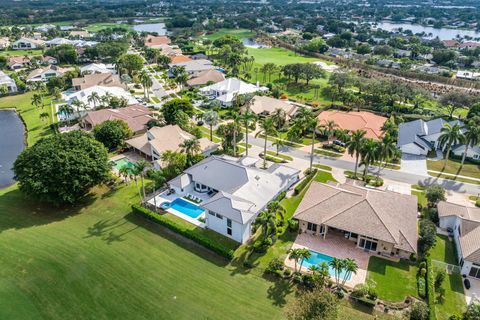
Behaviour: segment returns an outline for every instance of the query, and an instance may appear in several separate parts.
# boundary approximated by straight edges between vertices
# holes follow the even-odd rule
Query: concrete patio
[[[292,247],[293,248],[305,248],[334,257],[341,258],[341,259],[350,258],[354,259],[358,265],[358,270],[356,274],[352,274],[350,280],[346,281],[345,286],[352,288],[358,284],[364,283],[366,279],[369,259],[372,254],[364,251],[356,247],[355,242],[345,239],[340,233],[334,232],[329,232],[325,238],[304,233],[298,235]],[[285,264],[289,267],[294,268],[294,261],[287,258]],[[302,266],[302,271],[307,271],[309,270]]]
[[[469,304],[473,301],[471,300],[477,301],[475,302],[480,303],[480,280],[475,279],[471,277],[468,277],[469,280],[471,285],[470,289],[467,290],[464,286],[464,288],[466,303]],[[462,284],[464,279],[462,277]]]

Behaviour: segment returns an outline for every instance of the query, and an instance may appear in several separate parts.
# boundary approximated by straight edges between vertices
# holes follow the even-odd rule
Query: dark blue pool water
[[[0,110],[0,189],[4,188],[14,183],[12,167],[15,160],[24,148],[24,126],[20,118],[16,112],[12,110]]]

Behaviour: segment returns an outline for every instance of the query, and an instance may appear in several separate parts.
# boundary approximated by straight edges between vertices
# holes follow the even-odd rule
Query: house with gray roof
[[[448,202],[442,201],[438,203],[439,227],[452,233],[456,247],[457,256],[461,270],[462,275],[478,279],[480,279],[480,208],[468,207]]]
[[[7,88],[7,92],[10,93],[17,92],[17,87],[15,81],[9,76],[2,71],[0,69],[0,87],[5,87]]]
[[[451,121],[447,121],[441,118],[438,118],[433,120],[427,121],[420,119],[404,123],[399,125],[397,146],[401,149],[402,153],[417,155],[427,155],[429,151],[440,149],[438,140],[441,133],[441,129],[448,123],[452,126],[456,124],[463,126],[462,122],[458,120]]]
[[[261,169],[257,167],[258,159],[250,157],[236,158],[225,156],[211,156],[187,169],[180,175],[169,182],[170,188],[174,190],[177,195],[183,196],[191,192],[203,193],[211,197],[199,204],[206,212],[205,222],[206,227],[241,243],[245,243],[250,237],[252,233],[251,226],[258,214],[265,209],[268,203],[274,199],[281,193],[288,190],[299,178],[300,171],[283,165],[274,164],[267,169]]]
[[[402,194],[391,191],[386,191],[370,189],[347,183],[343,184],[328,184],[320,183],[313,181],[296,210],[293,217],[299,221],[300,232],[310,234],[325,239],[330,234],[341,234],[344,239],[354,242],[358,249],[385,256],[391,256],[403,258],[409,258],[411,254],[416,254],[418,237],[417,228],[417,200],[415,196]]]

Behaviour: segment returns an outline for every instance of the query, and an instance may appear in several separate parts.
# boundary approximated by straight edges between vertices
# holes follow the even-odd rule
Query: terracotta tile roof
[[[159,36],[147,35],[147,36],[144,43],[146,47],[152,47],[159,46],[163,45],[168,44],[171,42],[169,38],[166,36]]]
[[[371,138],[379,140],[384,135],[381,129],[387,118],[373,114],[373,113],[361,111],[362,112],[358,112],[350,111],[352,112],[332,111],[322,111],[318,116],[319,123],[324,125],[327,121],[332,120],[336,123],[339,128],[343,129],[347,129],[352,131],[359,130],[366,130],[366,138]]]
[[[393,243],[396,248],[411,252],[416,252],[418,235],[417,230],[417,198],[413,196],[387,191],[372,190],[346,184],[331,185],[313,182],[310,186],[294,214],[294,218],[317,224],[321,224],[381,240],[386,242]]]
[[[108,120],[121,120],[125,121],[133,132],[140,132],[146,129],[146,124],[152,119],[151,114],[152,112],[147,108],[141,105],[131,105],[124,108],[114,109],[103,109],[95,111],[91,111],[86,114],[82,121],[89,123],[93,127],[104,122]]]
[[[9,57],[8,61],[8,65],[11,66],[15,64],[26,64],[30,63],[30,59],[28,57],[20,56],[12,56],[14,57]]]
[[[453,39],[449,40],[443,40],[442,43],[447,47],[457,47],[459,44],[460,43],[456,40]]]
[[[225,78],[224,74],[219,71],[215,70],[207,70],[198,74],[198,76],[192,78],[187,81],[188,86],[204,85],[210,82],[217,83],[222,81],[226,79]]]
[[[192,59],[190,57],[183,55],[175,55],[170,57],[172,65],[173,64],[183,62],[191,61]]]

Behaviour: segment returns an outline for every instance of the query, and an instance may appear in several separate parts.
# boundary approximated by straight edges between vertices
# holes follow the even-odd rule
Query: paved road
[[[392,180],[412,184],[428,185],[435,184],[442,185],[445,189],[461,193],[467,193],[476,195],[480,193],[480,185],[476,185],[448,180],[425,175],[421,175],[403,172],[399,170],[382,169],[379,176]],[[314,155],[314,163],[320,163],[328,166],[346,170],[354,171],[354,163],[349,161],[326,156]],[[281,152],[290,156],[306,160],[310,160],[310,153],[291,147],[284,147]],[[261,147],[264,145],[264,140],[249,135],[249,143]],[[270,141],[267,144],[267,148],[271,150],[275,150],[275,148]],[[369,171],[376,174],[378,169],[375,167],[371,167]]]

